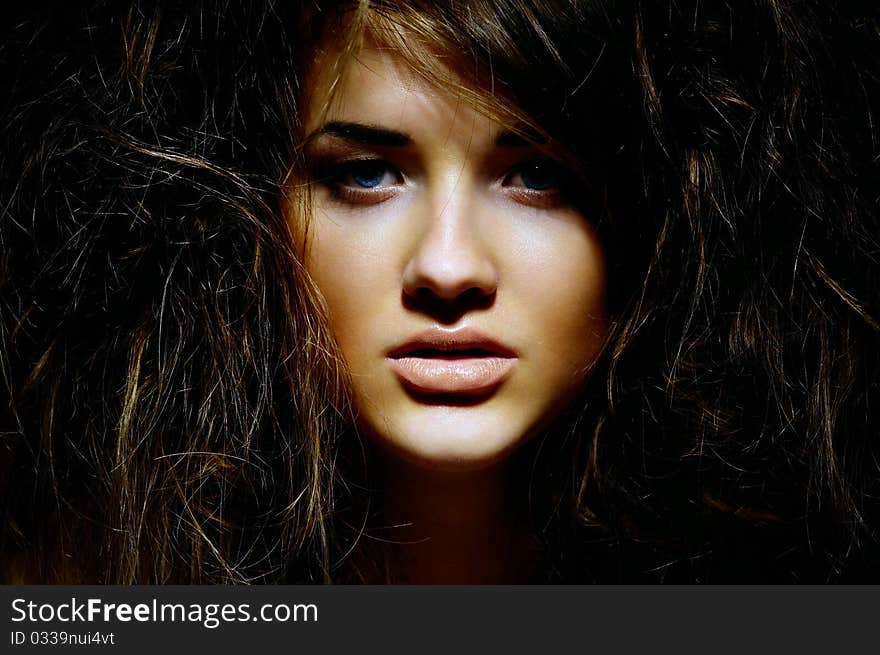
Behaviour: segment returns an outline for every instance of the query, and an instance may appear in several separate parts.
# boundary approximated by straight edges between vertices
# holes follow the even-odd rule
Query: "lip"
[[[514,351],[499,341],[473,328],[461,328],[454,330],[431,328],[415,335],[404,343],[388,352],[387,360],[392,371],[409,391],[419,395],[432,395],[476,397],[491,394],[505,381],[515,367],[518,358]]]

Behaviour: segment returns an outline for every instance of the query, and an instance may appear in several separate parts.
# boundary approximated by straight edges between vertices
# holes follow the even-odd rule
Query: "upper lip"
[[[437,327],[433,327],[424,330],[414,335],[405,342],[389,351],[387,356],[391,358],[400,358],[406,356],[442,356],[442,353],[452,353],[468,351],[474,351],[474,356],[516,357],[516,353],[510,348],[501,342],[472,327],[466,327],[450,330]]]

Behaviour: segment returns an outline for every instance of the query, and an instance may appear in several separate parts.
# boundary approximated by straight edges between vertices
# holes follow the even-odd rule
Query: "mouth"
[[[396,359],[408,358],[431,359],[443,359],[452,360],[478,358],[498,357],[499,354],[489,350],[481,348],[446,349],[434,348],[417,348],[417,349],[404,353],[392,357]]]
[[[504,345],[471,330],[462,329],[455,331],[431,330],[421,334],[388,353],[387,360],[391,369],[407,391],[420,399],[428,402],[439,399],[459,398],[472,399],[493,394],[513,371],[518,359],[515,353]]]

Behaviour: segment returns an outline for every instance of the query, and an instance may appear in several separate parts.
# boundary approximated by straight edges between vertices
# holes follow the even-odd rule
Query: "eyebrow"
[[[351,142],[364,145],[401,147],[410,145],[412,141],[410,136],[402,132],[358,123],[333,121],[328,123],[314,134],[310,139],[323,135],[330,135]]]
[[[412,138],[406,133],[370,125],[352,122],[332,121],[325,125],[311,136],[308,141],[323,135],[328,135],[361,145],[403,147],[412,145]],[[546,142],[540,137],[529,139],[514,131],[507,130],[500,133],[495,140],[496,147],[513,148],[523,148]]]

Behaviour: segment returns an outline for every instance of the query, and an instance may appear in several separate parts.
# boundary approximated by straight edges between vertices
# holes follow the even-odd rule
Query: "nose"
[[[466,297],[476,300],[484,300],[496,294],[498,283],[498,272],[487,246],[479,233],[478,224],[479,206],[468,194],[462,193],[457,196],[448,196],[440,203],[428,202],[423,209],[415,210],[427,212],[414,223],[425,226],[404,269],[403,288],[405,295],[412,299],[425,299],[450,304]]]

